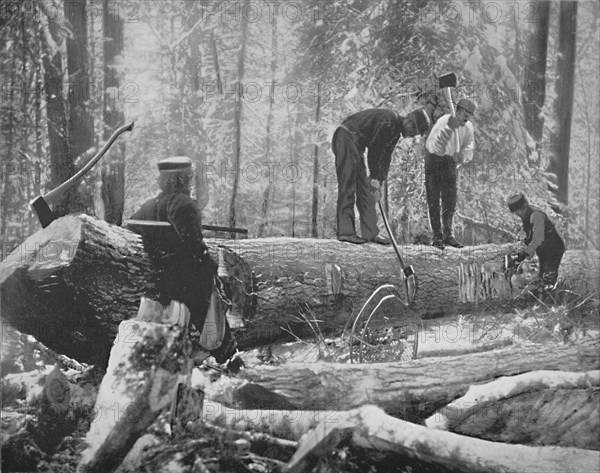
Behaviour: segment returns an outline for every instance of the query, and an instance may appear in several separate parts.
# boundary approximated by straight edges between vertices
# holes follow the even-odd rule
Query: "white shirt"
[[[433,127],[428,137],[425,145],[428,152],[434,154],[442,156],[446,155],[453,156],[457,148],[456,141],[456,134],[448,125],[448,120],[451,115],[447,114],[439,118]],[[465,125],[458,127],[458,133],[460,146],[460,150],[463,155],[464,163],[471,161],[473,157],[474,143],[474,132],[472,123],[469,120]]]

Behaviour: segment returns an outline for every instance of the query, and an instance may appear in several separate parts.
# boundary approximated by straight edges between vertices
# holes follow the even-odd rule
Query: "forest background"
[[[0,5],[0,211],[1,257],[41,227],[27,202],[64,181],[85,164],[118,126],[135,120],[134,133],[123,135],[77,189],[70,192],[54,207],[58,215],[81,211],[120,225],[143,201],[158,192],[156,162],[168,156],[184,154],[192,158],[196,169],[195,195],[207,224],[246,227],[250,237],[280,236],[334,238],[337,184],[330,142],[334,130],[347,114],[370,107],[390,107],[402,115],[423,105],[425,94],[437,91],[437,76],[454,70],[460,79],[453,98],[469,97],[480,105],[473,120],[476,138],[475,160],[460,171],[457,236],[469,244],[506,241],[517,237],[521,225],[504,204],[507,194],[520,189],[556,220],[570,248],[600,248],[600,83],[600,3],[593,1],[473,1],[449,2],[384,0],[215,1],[3,0]],[[424,187],[422,144],[419,139],[402,140],[394,153],[384,201],[398,239],[403,242],[424,242],[429,233]],[[440,113],[448,108],[440,93]]]

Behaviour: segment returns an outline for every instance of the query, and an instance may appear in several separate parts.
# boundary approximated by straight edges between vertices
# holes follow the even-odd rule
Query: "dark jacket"
[[[564,253],[565,249],[564,241],[547,215],[538,208],[530,206],[523,216],[522,221],[526,236],[524,242],[528,247],[531,245],[534,237],[534,225],[531,217],[536,215],[543,217],[543,241],[535,248],[535,252],[541,257],[549,255]]]
[[[389,109],[378,108],[364,110],[351,115],[342,122],[343,126],[355,135],[360,152],[364,153],[365,148],[368,148],[367,160],[371,179],[382,181],[386,179],[389,169],[392,153],[402,133],[402,126],[401,119],[397,113]]]
[[[212,291],[213,277],[216,273],[217,266],[210,256],[203,239],[200,214],[197,205],[189,195],[184,193],[171,193],[161,192],[158,196],[145,202],[139,210],[132,215],[132,219],[171,222],[171,227],[133,225],[131,229],[142,236],[144,246],[160,275],[161,303],[165,304],[174,299],[186,304],[191,312],[192,321],[200,331],[205,315],[205,307]]]

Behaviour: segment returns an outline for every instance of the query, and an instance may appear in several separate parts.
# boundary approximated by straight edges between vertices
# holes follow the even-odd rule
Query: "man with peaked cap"
[[[184,156],[176,156],[162,160],[158,163],[159,175],[158,181],[161,192],[155,197],[145,202],[139,210],[132,215],[132,220],[148,221],[148,224],[130,224],[129,228],[142,236],[144,247],[159,273],[160,302],[166,307],[172,299],[181,302],[190,310],[190,321],[198,332],[202,331],[212,295],[214,280],[217,274],[217,266],[209,253],[203,238],[200,212],[195,201],[190,196],[194,173],[191,159]],[[225,363],[237,354],[236,343],[226,322],[224,339],[222,345],[211,353],[218,363]],[[236,364],[231,370],[236,370],[241,360],[236,357]],[[159,225],[166,222],[171,225]]]
[[[404,117],[400,116],[393,110],[381,108],[362,110],[347,117],[336,130],[332,139],[332,149],[335,156],[336,173],[338,184],[337,215],[337,240],[358,244],[372,242],[386,245],[390,243],[389,239],[379,234],[379,229],[377,225],[376,203],[381,197],[381,185],[387,178],[393,150],[401,136],[410,137],[426,133],[431,124],[429,116],[423,109],[415,110]],[[362,236],[358,236],[355,227],[355,218],[354,207],[356,203],[359,213]],[[364,161],[364,153],[367,148],[368,173]]]
[[[507,200],[508,209],[521,218],[526,236],[524,242],[526,247],[518,253],[515,262],[519,263],[527,258],[537,254],[540,262],[540,267],[537,281],[533,285],[533,289],[546,289],[554,286],[557,280],[560,263],[565,250],[564,241],[553,223],[545,213],[539,209],[530,205],[523,193],[517,193],[510,196]]]
[[[456,209],[457,193],[458,164],[468,162],[473,158],[474,142],[473,124],[469,121],[475,112],[476,106],[473,102],[465,98],[461,98],[457,104],[455,117],[448,113],[440,117],[433,127],[426,141],[425,172],[425,183],[430,222],[433,235],[432,245],[442,249],[447,245],[459,248],[464,246],[453,237],[453,217]],[[441,203],[441,224],[440,221],[440,199]]]

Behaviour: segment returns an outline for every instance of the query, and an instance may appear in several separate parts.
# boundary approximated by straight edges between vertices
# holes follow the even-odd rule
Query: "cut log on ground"
[[[558,344],[514,346],[487,352],[448,357],[418,359],[401,364],[385,363],[367,365],[326,363],[304,364],[300,363],[266,366],[243,370],[240,375],[249,381],[284,397],[291,405],[300,410],[348,410],[368,403],[377,405],[393,416],[419,424],[437,411],[465,394],[472,384],[488,382],[502,376],[509,376],[537,370],[588,371],[600,368],[600,342],[589,339],[577,346]],[[229,401],[226,397],[217,400]],[[221,389],[225,393],[229,389]]]
[[[425,423],[428,427],[506,443],[526,443],[530,445],[553,445],[600,450],[600,371],[575,372],[534,371],[510,377],[503,377],[486,384],[471,386],[466,394],[427,419]]]
[[[121,323],[119,334],[112,349],[108,369],[100,387],[96,403],[96,416],[85,439],[88,447],[82,454],[79,470],[82,473],[111,473],[118,467],[137,440],[156,419],[161,412],[172,405],[177,384],[188,371],[190,360],[189,354],[191,350],[188,338],[181,327],[138,321],[134,321],[134,327],[129,327],[127,322]],[[136,336],[133,340],[127,336],[132,328]]]
[[[302,440],[296,453],[286,468],[286,473],[299,473],[307,471],[321,459],[328,456],[331,451],[349,442],[358,447],[384,453],[393,454],[394,465],[411,467],[411,471],[446,473],[537,473],[579,471],[596,471],[600,460],[600,452],[582,449],[559,447],[536,447],[492,442],[428,428],[403,421],[389,416],[376,406],[365,406],[359,409],[339,414],[336,423],[323,422]]]
[[[52,350],[86,363],[106,364],[106,360],[119,323],[135,316],[142,294],[155,299],[154,273],[144,253],[140,239],[133,233],[87,216],[65,216],[30,237],[0,264],[1,317],[20,330],[34,336]],[[313,335],[307,320],[317,321],[324,331],[339,332],[350,323],[373,290],[386,283],[399,285],[401,272],[392,248],[374,244],[356,245],[330,240],[271,238],[255,240],[217,241],[208,242],[216,258],[218,245],[225,245],[225,259],[229,270],[235,310],[245,319],[246,326],[235,331],[240,348],[244,349],[290,337],[289,331],[299,336]],[[400,248],[407,263],[415,267],[419,288],[413,308],[409,311],[400,304],[386,308],[387,324],[411,315],[432,316],[469,310],[475,306],[492,309],[511,308],[510,288],[499,271],[502,258],[510,249],[510,245],[491,245],[441,250],[428,246],[407,245]],[[559,277],[564,287],[585,295],[597,293],[599,272],[598,252],[568,251],[565,255]]]
[[[150,295],[153,291],[152,272],[141,243],[135,234],[116,226],[85,216],[66,216],[55,221],[29,238],[6,258],[0,266],[1,313],[3,319],[21,331],[31,335],[51,349],[81,362],[106,365],[111,346],[121,321],[135,317],[142,296],[147,290]]]

